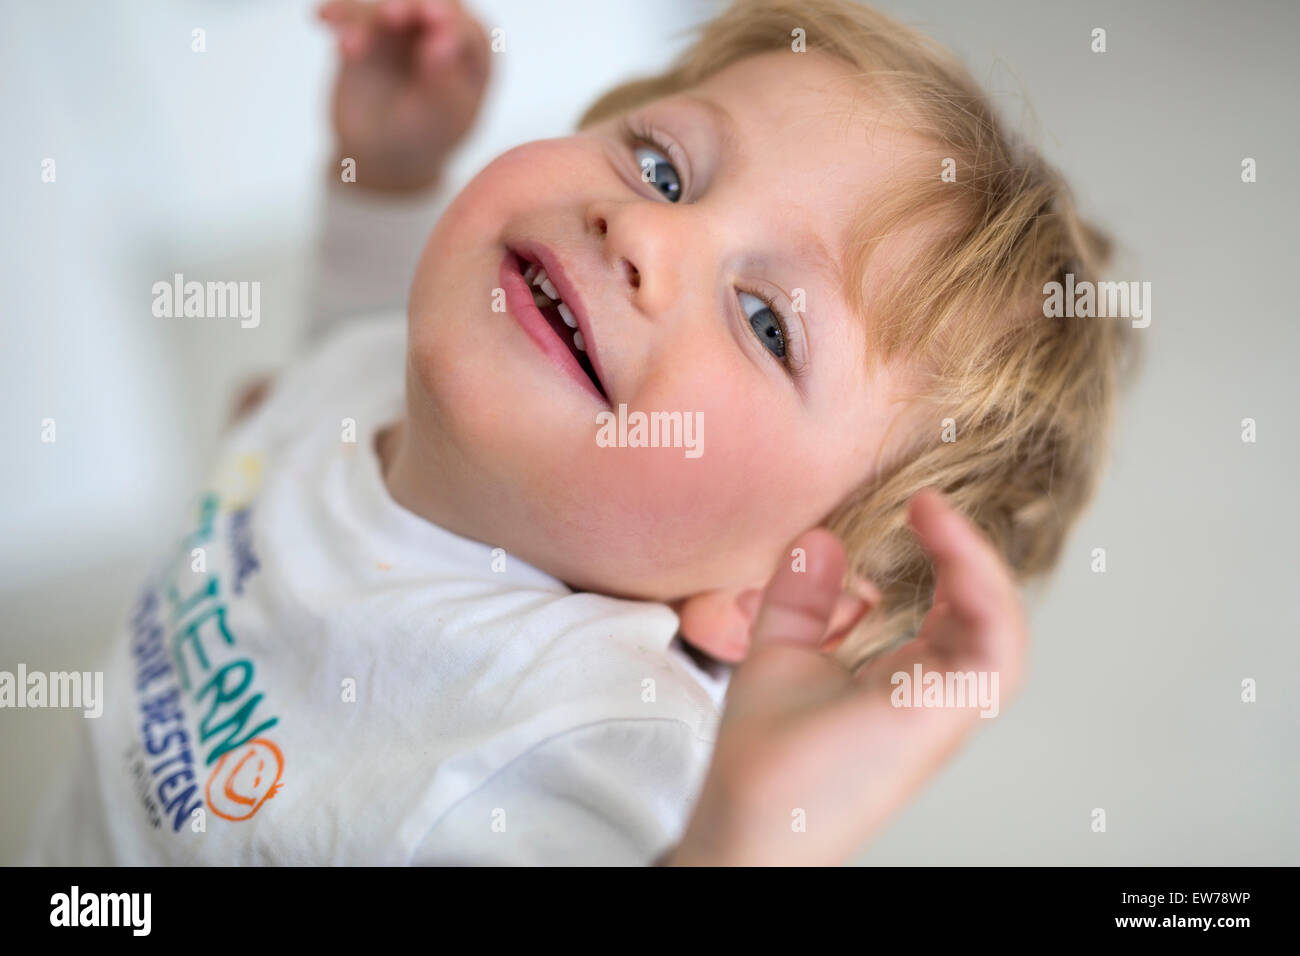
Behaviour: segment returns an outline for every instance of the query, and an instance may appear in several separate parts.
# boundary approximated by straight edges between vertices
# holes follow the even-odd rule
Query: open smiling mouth
[[[573,313],[560,297],[555,287],[540,264],[529,260],[517,253],[513,253],[516,265],[533,297],[533,301],[556,335],[563,342],[602,397],[608,401],[608,397],[586,352],[586,346]]]

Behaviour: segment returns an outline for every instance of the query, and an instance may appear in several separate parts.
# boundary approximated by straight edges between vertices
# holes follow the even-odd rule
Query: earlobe
[[[752,630],[762,603],[762,589],[754,588],[707,591],[686,598],[672,605],[679,617],[682,636],[686,642],[717,660],[732,664],[742,662],[748,654]],[[853,575],[845,584],[832,613],[821,651],[831,651],[848,636],[862,619],[879,603],[880,593],[874,584]]]
[[[819,649],[825,652],[833,651],[850,634],[857,625],[871,610],[876,604],[857,595],[843,591],[837,600],[827,630],[827,634]]]
[[[878,588],[870,581],[850,572],[847,576],[829,623],[826,637],[821,647],[821,651],[828,652],[834,650],[881,601],[882,596]]]
[[[715,590],[693,595],[678,602],[674,607],[680,619],[680,629],[684,640],[715,659],[728,663],[737,663],[743,660],[748,651],[750,634],[761,600],[761,590],[752,589]]]

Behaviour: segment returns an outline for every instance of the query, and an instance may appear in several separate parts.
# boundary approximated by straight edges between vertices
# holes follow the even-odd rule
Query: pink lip
[[[533,301],[532,294],[517,267],[515,253],[508,249],[499,268],[499,280],[505,293],[507,309],[555,367],[590,394],[596,397],[603,406],[607,403],[569,349]]]
[[[534,241],[522,241],[511,244],[510,250],[527,259],[538,262],[547,274],[560,296],[572,313],[584,338],[585,350],[595,372],[607,394],[611,394],[612,384],[606,374],[599,356],[589,314],[582,296],[564,267],[550,248]]]

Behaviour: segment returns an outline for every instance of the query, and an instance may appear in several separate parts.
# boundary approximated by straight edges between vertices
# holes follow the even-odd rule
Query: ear
[[[748,654],[751,632],[762,602],[762,587],[702,592],[674,603],[672,608],[679,614],[681,635],[686,642],[717,660],[732,664],[742,662]],[[874,585],[854,575],[845,585],[838,600],[821,647],[823,651],[833,650],[880,601],[880,592]]]

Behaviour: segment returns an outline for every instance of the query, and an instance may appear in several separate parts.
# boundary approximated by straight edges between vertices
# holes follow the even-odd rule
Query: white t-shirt
[[[103,666],[105,707],[101,718],[84,720],[84,748],[60,798],[50,804],[27,861],[45,864],[648,864],[675,844],[684,828],[710,758],[730,669],[702,670],[679,642],[676,615],[664,605],[576,592],[500,549],[456,536],[396,505],[384,486],[374,445],[376,431],[400,417],[406,333],[400,316],[356,320],[281,379],[258,411],[228,437],[213,486],[196,501],[192,525],[145,587]]]

